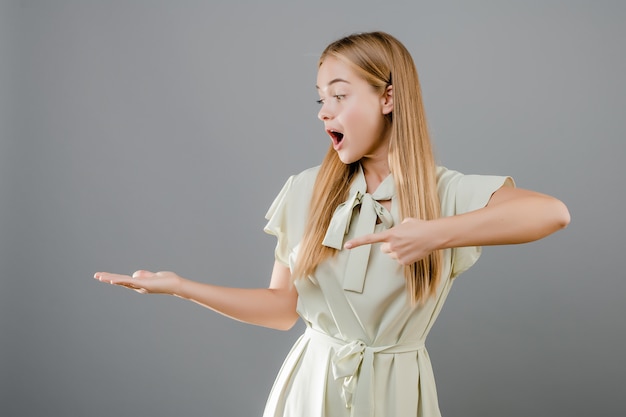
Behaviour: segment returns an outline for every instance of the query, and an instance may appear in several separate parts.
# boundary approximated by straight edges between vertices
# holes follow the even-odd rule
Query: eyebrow
[[[350,82],[344,79],[338,78],[336,78],[332,80],[328,83],[328,87],[329,86],[336,83],[340,82],[344,82],[345,83],[350,84]],[[316,85],[316,89],[320,90],[320,87]]]

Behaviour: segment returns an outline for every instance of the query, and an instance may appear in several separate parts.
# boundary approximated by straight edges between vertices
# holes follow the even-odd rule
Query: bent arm
[[[462,214],[431,220],[407,218],[400,224],[381,232],[354,238],[344,244],[344,248],[351,249],[365,244],[382,243],[381,250],[405,266],[421,260],[434,250],[460,247],[498,245],[524,243],[538,240],[567,226],[570,220],[569,212],[562,202],[550,196],[531,191],[504,186],[497,190],[484,208]]]
[[[567,207],[559,199],[533,191],[503,186],[495,192],[485,207],[471,212],[435,220],[439,227],[443,238],[439,245],[438,249],[468,246],[482,246],[525,243],[541,239],[567,226],[571,220]]]
[[[291,280],[290,270],[282,264],[275,262],[269,287],[253,289],[224,287],[193,281],[179,276],[172,272],[160,271],[162,272],[137,271],[132,276],[98,272],[93,276],[100,281],[129,288],[141,293],[156,293],[172,295],[189,300],[233,319],[251,324],[282,330],[287,330],[295,324],[298,318],[296,310],[297,298],[297,292]]]

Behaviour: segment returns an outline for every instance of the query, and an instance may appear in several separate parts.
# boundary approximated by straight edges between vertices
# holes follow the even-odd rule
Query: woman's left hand
[[[412,218],[406,218],[402,223],[384,231],[354,238],[345,243],[344,247],[347,249],[352,249],[366,244],[381,243],[381,251],[387,254],[392,258],[397,260],[401,265],[409,265],[424,258],[433,251],[439,248],[437,240],[438,234],[435,229],[435,221],[429,221]]]

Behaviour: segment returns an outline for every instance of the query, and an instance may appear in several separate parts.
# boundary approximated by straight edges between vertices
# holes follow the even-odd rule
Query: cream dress
[[[421,306],[412,309],[407,297],[402,266],[379,250],[379,243],[349,250],[340,250],[337,255],[319,266],[313,276],[295,281],[298,294],[297,311],[306,324],[306,331],[296,342],[284,362],[267,401],[264,417],[409,417],[440,417],[434,377],[424,342],[448,294],[455,277],[473,265],[481,254],[479,246],[445,250],[443,276],[436,295]],[[389,228],[399,223],[397,198],[392,177],[387,177],[373,194],[366,193],[364,173],[360,168],[351,187],[348,200],[336,209],[323,244],[338,249],[350,238]],[[303,234],[313,186],[320,167],[315,167],[289,178],[267,213],[266,232],[277,236],[276,260],[293,270],[300,240]],[[465,175],[439,166],[437,172],[439,193],[443,216],[452,216],[484,207],[493,193],[503,185],[514,185],[510,177]],[[390,199],[392,203],[390,212],[377,202]]]

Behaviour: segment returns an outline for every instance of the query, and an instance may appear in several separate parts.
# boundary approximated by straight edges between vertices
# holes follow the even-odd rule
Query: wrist
[[[434,228],[433,236],[435,237],[434,242],[434,250],[447,249],[453,247],[455,238],[454,233],[454,222],[453,217],[443,217],[436,219],[429,222]]]
[[[182,298],[188,298],[186,294],[187,281],[184,277],[177,276],[174,281],[173,287],[171,293],[171,295],[176,296]]]

